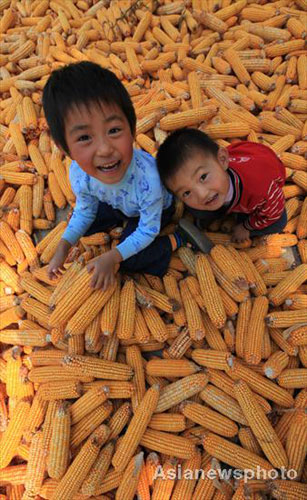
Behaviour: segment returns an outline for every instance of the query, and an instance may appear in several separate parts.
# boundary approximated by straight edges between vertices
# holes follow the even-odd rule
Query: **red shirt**
[[[234,188],[234,192],[230,206],[227,210],[227,213],[236,212],[250,214],[248,218],[244,221],[244,226],[249,230],[257,230],[269,226],[278,220],[281,216],[285,205],[285,201],[282,189],[285,182],[285,167],[274,152],[268,147],[264,145],[247,141],[243,141],[229,145],[227,148],[229,153],[229,166],[228,170]]]

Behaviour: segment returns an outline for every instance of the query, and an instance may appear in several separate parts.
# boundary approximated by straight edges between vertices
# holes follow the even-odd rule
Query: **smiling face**
[[[87,107],[84,105],[72,107],[69,112],[65,120],[65,137],[69,152],[70,157],[77,162],[82,169],[89,175],[97,179],[106,184],[112,184],[117,183],[123,178],[132,158],[133,152],[133,136],[127,118],[121,109],[115,104],[107,104],[103,103],[99,104],[94,103]]]
[[[166,180],[167,187],[181,200],[190,207],[195,209],[212,211],[217,210],[225,203],[230,184],[230,179],[226,170],[228,166],[228,151],[224,148],[220,148],[216,157],[211,154],[207,154],[200,150],[196,150],[191,153],[190,157],[177,171],[171,178]]]

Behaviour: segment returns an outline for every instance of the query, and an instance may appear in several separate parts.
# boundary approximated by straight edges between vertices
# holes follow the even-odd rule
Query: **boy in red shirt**
[[[250,237],[281,232],[287,222],[284,197],[282,189],[285,182],[285,168],[274,152],[269,148],[261,144],[245,141],[235,143],[225,148],[221,148],[201,130],[187,128],[178,130],[171,134],[160,147],[157,156],[157,166],[162,181],[171,192],[184,202],[190,212],[195,216],[198,227],[205,228],[214,220],[226,214],[237,213],[237,223],[233,229],[232,240],[236,242],[242,242]]]

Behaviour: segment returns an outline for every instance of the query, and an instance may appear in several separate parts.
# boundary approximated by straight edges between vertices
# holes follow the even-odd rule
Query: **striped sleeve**
[[[271,183],[268,190],[267,196],[260,201],[249,216],[243,223],[244,227],[249,230],[259,230],[269,226],[276,222],[281,216],[283,212],[285,205],[285,201],[283,192],[281,184],[279,179],[274,179]]]

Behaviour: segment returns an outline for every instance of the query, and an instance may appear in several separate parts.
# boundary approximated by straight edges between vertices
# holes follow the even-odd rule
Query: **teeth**
[[[102,165],[97,168],[110,168],[115,166],[115,164],[116,166],[118,162],[115,162],[111,164]]]

